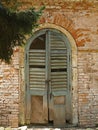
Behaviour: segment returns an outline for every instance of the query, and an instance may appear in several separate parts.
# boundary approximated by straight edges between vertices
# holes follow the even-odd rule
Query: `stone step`
[[[27,126],[21,126],[23,127],[13,128],[9,127],[3,128],[5,127],[0,127],[0,130],[98,130],[98,127],[94,128],[74,128],[76,127],[70,128],[38,128],[34,127],[30,128],[27,128]]]

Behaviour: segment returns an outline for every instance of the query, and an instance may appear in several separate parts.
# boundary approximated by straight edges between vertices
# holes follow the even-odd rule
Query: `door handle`
[[[50,93],[50,100],[52,97],[52,90]]]
[[[52,95],[51,84],[49,88],[49,83],[51,80],[50,78],[49,80],[45,80],[45,84],[46,83],[48,87],[47,92],[51,100],[52,97]]]
[[[52,80],[48,79],[50,80],[45,80],[45,83],[48,83]]]

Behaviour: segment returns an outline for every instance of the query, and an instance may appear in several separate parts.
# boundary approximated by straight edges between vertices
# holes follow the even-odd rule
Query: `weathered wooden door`
[[[70,83],[70,48],[68,40],[66,36],[65,36],[60,32],[56,30],[51,29],[47,29],[39,32],[35,38],[30,43],[27,50],[27,57],[26,55],[27,60],[26,62],[27,72],[26,76],[27,80],[26,95],[27,93],[26,103],[27,107],[26,108],[26,120],[30,123],[43,123],[41,124],[52,123],[56,126],[62,126],[66,125],[66,122],[70,122],[71,120],[71,104]]]

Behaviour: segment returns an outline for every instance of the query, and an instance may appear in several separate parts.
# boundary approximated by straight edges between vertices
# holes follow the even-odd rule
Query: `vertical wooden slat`
[[[26,60],[27,72],[26,70],[27,76],[25,77],[26,81],[26,123],[29,124],[30,124],[30,119],[31,105],[31,99],[30,95],[29,82],[29,75],[28,77],[29,73],[29,60],[28,56],[29,58],[28,53],[27,51],[26,56]]]

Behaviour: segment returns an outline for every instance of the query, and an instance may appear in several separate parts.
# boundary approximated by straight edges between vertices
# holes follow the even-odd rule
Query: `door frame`
[[[40,35],[36,33],[38,32],[37,31],[44,29],[50,28],[55,29],[60,31],[65,35],[66,35],[69,41],[71,48],[71,53],[72,51],[71,56],[72,61],[71,64],[71,68],[72,76],[71,74],[72,78],[71,86],[72,102],[72,123],[75,125],[79,124],[78,123],[78,101],[77,86],[77,48],[76,43],[74,39],[70,33],[66,30],[63,28],[59,26],[57,26],[54,24],[50,24],[46,23],[46,24],[39,25],[41,26],[35,30],[34,29],[34,33],[36,37]],[[25,50],[26,48],[25,53],[25,60],[26,58],[26,54],[28,47],[29,49],[28,44],[30,44],[35,37],[34,36],[32,37],[28,40]],[[26,77],[25,75],[25,88],[27,88],[27,85],[26,82],[27,84]],[[27,73],[26,66],[25,67],[25,73]],[[26,118],[24,119],[26,123],[30,123],[27,121],[26,122]],[[26,110],[24,111],[24,115],[26,114],[25,112]],[[24,105],[25,107],[26,103],[26,101]],[[26,96],[26,91],[25,94]],[[26,60],[25,61],[26,63]]]
[[[66,94],[66,105],[65,105],[66,107],[64,111],[68,111],[65,113],[67,114],[67,118],[69,117],[70,122],[72,122],[71,116],[72,112],[71,105],[72,104],[71,101],[71,70],[70,72],[71,68],[71,56],[70,58],[71,53],[71,49],[68,38],[61,32],[56,29],[46,28],[48,29],[42,29],[38,31],[37,30],[35,34],[34,32],[34,36],[32,37],[30,42],[29,42],[27,47],[26,50],[27,54],[26,52],[26,68],[27,66],[26,71],[27,71],[26,74],[26,78],[27,76],[26,80],[27,84],[26,89],[26,119],[28,123],[30,123],[31,117],[31,94],[30,94],[31,92],[29,86],[29,75],[28,77],[29,73],[29,57],[28,57],[29,55],[30,47],[32,44],[34,40],[35,39],[42,35],[42,34],[46,34],[46,42],[45,40],[46,48],[46,58],[47,56],[46,61],[46,80],[48,80],[49,76],[48,78],[50,71],[49,69],[48,71],[49,67],[49,62],[48,64],[50,56],[48,56],[48,52],[50,55],[49,51],[50,53],[50,41],[49,43],[50,39],[50,35],[48,35],[49,30],[51,33],[51,31],[55,33],[56,34],[58,34],[62,36],[61,39],[62,37],[62,42],[63,40],[67,50],[67,80],[68,78],[67,83],[67,88],[66,92],[62,91],[62,93],[62,94],[60,94],[61,92],[57,92],[59,93],[53,96],[57,96],[64,94],[65,96]],[[48,101],[48,99],[47,100],[47,104],[45,100],[45,104],[43,101],[43,111],[45,111],[46,107],[44,106],[48,105],[46,106],[49,107],[48,104],[49,106]],[[45,99],[43,94],[43,100],[46,99],[46,98]],[[56,115],[57,117],[56,111],[54,115]],[[39,95],[42,93],[40,92],[38,95]],[[45,86],[45,88],[49,88],[47,87]],[[45,94],[46,96],[46,92],[45,90]],[[62,107],[64,107],[63,104]],[[47,111],[48,111],[48,107],[47,109]],[[47,97],[47,99],[48,98],[50,97]],[[45,112],[46,113],[47,113],[49,112]],[[49,116],[48,114],[46,115]],[[69,113],[71,114],[68,114]],[[64,116],[63,117],[64,119]]]

